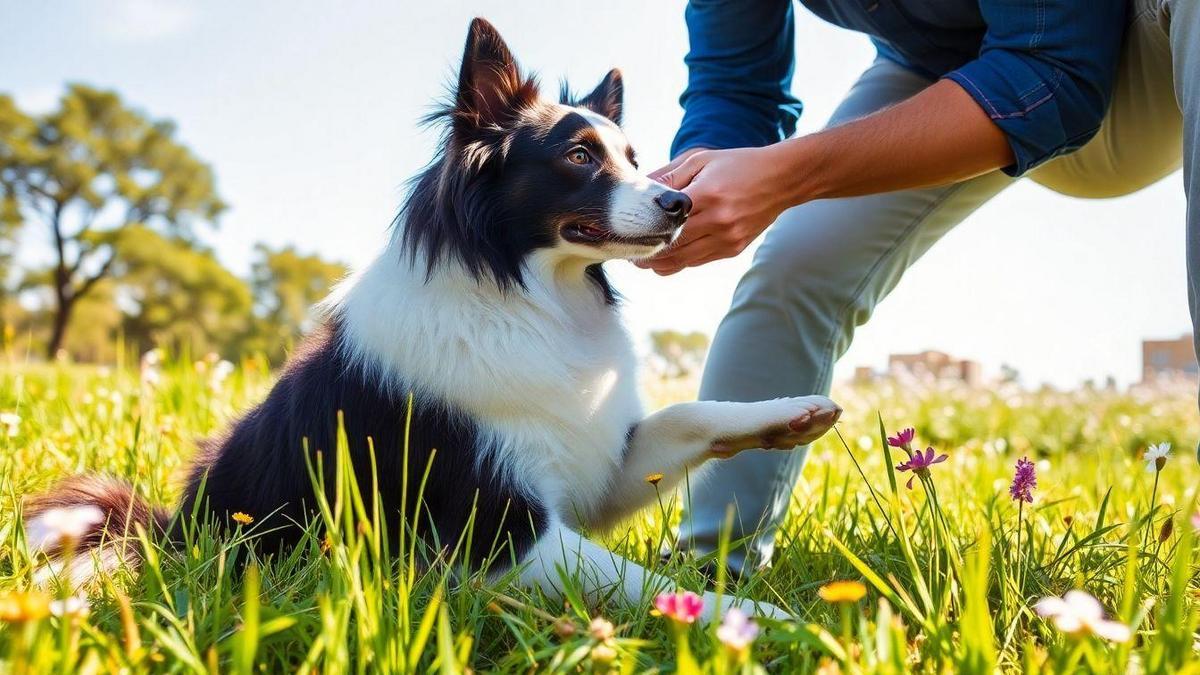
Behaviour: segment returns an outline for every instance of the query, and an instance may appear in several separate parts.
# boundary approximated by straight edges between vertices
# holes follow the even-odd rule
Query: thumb
[[[700,153],[690,156],[686,161],[663,174],[658,180],[675,190],[681,190],[689,185],[696,176],[703,168],[707,162],[705,158],[708,153]]]

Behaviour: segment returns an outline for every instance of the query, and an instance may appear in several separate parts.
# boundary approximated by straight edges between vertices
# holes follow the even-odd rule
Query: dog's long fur
[[[622,85],[616,70],[581,100],[544,101],[535,81],[522,75],[498,33],[483,20],[474,21],[469,32],[455,99],[437,118],[448,125],[442,151],[416,181],[396,223],[391,243],[369,267],[341,285],[324,305],[325,324],[290,361],[266,399],[201,449],[192,467],[179,513],[201,512],[224,523],[234,512],[246,512],[272,529],[259,544],[276,548],[294,544],[315,507],[307,463],[330,473],[340,411],[362,491],[370,492],[372,441],[381,503],[390,523],[419,509],[428,515],[442,542],[455,542],[473,519],[473,544],[464,557],[477,566],[495,541],[512,547],[498,559],[523,561],[521,580],[556,593],[560,566],[575,571],[592,591],[618,584],[632,602],[647,588],[645,571],[579,536],[581,526],[604,528],[653,500],[656,490],[643,479],[650,472],[665,474],[658,489],[668,490],[707,459],[754,447],[790,448],[810,441],[833,425],[840,411],[828,398],[808,397],[753,403],[698,402],[674,406],[644,419],[636,389],[635,358],[601,262],[652,255],[670,243],[690,208],[686,197],[637,174],[631,149],[620,130]],[[136,564],[136,547],[119,543],[133,523],[166,532],[171,514],[150,507],[122,482],[83,477],[27,503],[26,521],[34,523],[52,507],[94,504],[109,518],[81,543],[101,547],[107,570],[115,560]],[[411,434],[404,435],[410,394],[413,401]],[[402,485],[406,439],[409,485]],[[94,570],[69,569],[79,582]]]

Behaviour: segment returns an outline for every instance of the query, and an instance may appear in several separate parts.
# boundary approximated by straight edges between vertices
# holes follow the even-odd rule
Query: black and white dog
[[[707,460],[751,448],[789,449],[813,441],[833,425],[842,411],[821,395],[748,403],[696,402],[674,405],[645,418],[637,395],[634,355],[602,266],[606,260],[648,257],[668,246],[683,225],[691,205],[687,197],[641,176],[621,128],[622,80],[615,69],[584,99],[554,102],[541,99],[536,81],[523,75],[493,26],[478,18],[471,24],[454,102],[438,116],[447,124],[442,151],[417,180],[398,219],[391,243],[369,267],[340,286],[325,304],[326,325],[292,359],[265,400],[204,448],[193,465],[179,512],[190,515],[195,507],[222,522],[238,511],[279,527],[265,535],[274,546],[296,543],[313,510],[313,487],[306,466],[321,450],[328,473],[341,410],[355,470],[369,491],[373,443],[380,501],[389,519],[418,512],[435,526],[441,542],[456,542],[470,522],[473,543],[463,554],[479,565],[498,541],[512,548],[497,562],[520,560],[522,582],[556,593],[560,568],[576,573],[593,593],[617,587],[630,602],[668,582],[580,536],[579,528],[605,528],[655,500],[647,474],[663,473],[658,489],[668,490]],[[149,506],[122,481],[86,476],[69,480],[25,507],[27,530],[44,529],[53,508],[93,505],[107,518],[80,540],[104,569],[138,562],[135,546],[120,544],[133,523],[166,531],[172,514]],[[97,572],[93,556],[77,556],[69,567],[53,560],[46,569],[82,581]],[[406,434],[409,393],[413,398],[411,430]],[[428,467],[421,505],[414,503]]]

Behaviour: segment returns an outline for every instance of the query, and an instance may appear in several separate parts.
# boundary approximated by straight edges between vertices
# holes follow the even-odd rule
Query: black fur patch
[[[353,467],[365,500],[371,495],[372,470],[367,438],[374,443],[380,498],[394,541],[401,515],[407,405],[405,394],[391,394],[383,384],[368,378],[345,354],[339,324],[334,320],[321,334],[311,338],[302,353],[293,358],[266,399],[233,425],[227,436],[214,443],[195,462],[181,511],[190,515],[197,492],[204,481],[203,506],[222,523],[239,510],[253,516],[261,529],[284,528],[263,538],[264,550],[294,544],[302,531],[291,523],[305,524],[314,513],[313,490],[303,451],[306,439],[314,467],[318,450],[322,452],[326,486],[333,486],[338,411],[342,411]],[[403,513],[414,514],[423,475],[429,466],[418,530],[429,536],[432,525],[442,546],[454,546],[473,516],[472,548],[464,555],[475,565],[491,552],[493,542],[512,541],[512,556],[519,561],[547,524],[547,509],[517,485],[502,477],[486,449],[479,446],[477,427],[470,417],[442,401],[415,397],[408,446],[408,500]],[[508,554],[497,557],[507,563]]]

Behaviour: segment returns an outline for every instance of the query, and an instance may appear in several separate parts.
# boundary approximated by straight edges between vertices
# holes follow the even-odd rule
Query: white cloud
[[[196,6],[177,0],[119,0],[103,5],[104,13],[100,15],[100,28],[104,35],[112,39],[123,42],[140,42],[156,40],[176,35],[185,31],[194,23],[197,13]]]

